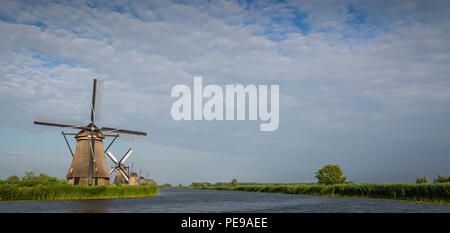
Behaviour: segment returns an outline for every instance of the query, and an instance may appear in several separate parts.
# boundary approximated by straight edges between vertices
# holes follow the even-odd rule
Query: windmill
[[[35,119],[34,124],[76,129],[81,130],[77,133],[68,133],[62,132],[73,158],[72,159],[71,165],[66,177],[69,182],[75,185],[91,185],[94,178],[94,185],[109,185],[110,174],[107,167],[105,153],[118,137],[125,135],[146,136],[147,134],[143,132],[106,127],[99,128],[94,123],[98,120],[100,115],[100,109],[102,96],[103,82],[94,78],[93,87],[93,92],[91,110],[91,122],[85,126],[81,124],[67,123],[67,120],[57,120],[42,116],[37,115]],[[74,154],[67,140],[65,135],[74,135],[77,142]],[[112,137],[114,138],[105,151],[103,141],[106,137]],[[113,133],[108,135],[102,132],[106,132]]]
[[[132,153],[132,149],[130,148],[124,156],[119,160],[117,160],[113,154],[109,151],[106,152],[106,153],[110,159],[114,162],[115,166],[111,169],[109,173],[110,175],[114,172],[116,172],[114,182],[112,183],[117,184],[128,184],[129,182],[130,177],[127,173],[127,168],[128,168],[124,163],[129,157]]]

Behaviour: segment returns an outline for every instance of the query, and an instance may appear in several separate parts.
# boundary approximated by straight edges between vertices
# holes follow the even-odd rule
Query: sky
[[[36,113],[89,123],[93,78],[104,80],[101,126],[143,131],[149,133],[145,142],[121,141],[110,147],[116,157],[121,157],[131,145],[134,151],[127,163],[159,183],[188,184],[192,182],[229,182],[235,177],[242,182],[315,182],[314,172],[327,164],[338,164],[349,181],[365,183],[414,182],[417,176],[449,175],[450,167],[450,7],[449,1],[331,1],[65,1],[22,1],[0,0],[0,179],[29,170],[63,178],[69,169],[71,157],[59,128],[34,125],[33,120]],[[260,121],[174,121],[170,114],[172,104],[177,100],[171,96],[171,88],[180,83],[193,87],[193,76],[202,76],[204,85],[279,85],[279,126],[276,131],[264,132],[259,131]],[[74,149],[75,138],[68,138]]]

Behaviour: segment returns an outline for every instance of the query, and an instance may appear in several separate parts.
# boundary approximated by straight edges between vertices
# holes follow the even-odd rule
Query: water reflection
[[[70,212],[75,213],[104,213],[109,212],[108,210],[108,206],[112,204],[110,200],[80,200],[78,201],[74,201],[72,207],[76,207],[70,210]]]
[[[65,201],[9,202],[11,203],[0,203],[0,212],[7,212],[49,213],[52,212],[61,213],[65,212],[74,213],[101,213],[108,212],[112,213],[135,212],[178,213],[231,212],[235,213],[242,212],[261,212],[259,213],[279,212],[283,213],[290,212],[336,212],[340,213],[345,212],[411,212],[415,213],[420,212],[441,212],[450,213],[450,206],[395,201],[371,199],[328,197],[300,195],[224,191],[212,190],[196,190],[172,188],[159,190],[158,196],[139,198],[93,200]]]

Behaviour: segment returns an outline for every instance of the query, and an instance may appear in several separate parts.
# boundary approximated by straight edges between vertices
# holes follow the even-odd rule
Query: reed
[[[444,204],[450,204],[450,183],[435,183],[431,184],[346,184],[330,185],[308,184],[286,185],[252,185],[230,186],[211,186],[193,187],[196,188],[237,191],[260,192],[293,194],[312,195],[338,196],[347,197],[374,198],[382,199],[399,200],[422,202],[428,202]]]
[[[24,176],[21,179],[16,176],[12,176],[5,180],[0,180],[0,201],[16,201],[39,200],[70,200],[93,199],[120,198],[135,197],[152,196],[156,195],[158,188],[156,185],[124,186],[75,186],[68,184],[64,180],[60,180],[54,177],[50,177],[45,174],[41,174],[37,176],[32,172],[26,172]]]
[[[157,186],[80,186],[74,186],[67,184],[62,184],[44,185],[40,184],[30,187],[20,187],[17,185],[5,184],[0,186],[0,201],[13,201],[36,200],[70,200],[93,199],[120,198],[135,197],[152,196],[156,195],[158,188]]]

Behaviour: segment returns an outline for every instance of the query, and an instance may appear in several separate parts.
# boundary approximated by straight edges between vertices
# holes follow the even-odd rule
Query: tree
[[[237,178],[233,178],[231,182],[231,185],[236,186],[238,185],[238,179]]]
[[[416,179],[416,183],[418,184],[425,183],[429,183],[429,180],[427,176],[421,177],[422,176],[418,176]]]
[[[25,171],[25,176],[22,177],[23,180],[31,180],[35,178],[35,173],[32,171]]]
[[[423,183],[423,180],[421,176],[418,176],[416,179],[416,183],[418,184]]]
[[[345,183],[346,179],[346,177],[341,175],[343,175],[343,171],[341,169],[338,165],[332,165],[331,164],[324,166],[322,169],[318,170],[315,174],[315,178],[317,178],[319,184],[324,184],[328,185]]]
[[[16,183],[20,181],[20,179],[17,175],[13,175],[9,177],[5,180],[9,183]]]
[[[434,178],[433,182],[438,183],[443,183],[450,182],[450,177],[448,176],[444,176],[438,175],[438,176]]]

